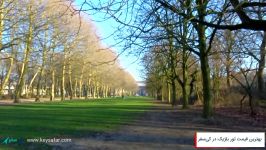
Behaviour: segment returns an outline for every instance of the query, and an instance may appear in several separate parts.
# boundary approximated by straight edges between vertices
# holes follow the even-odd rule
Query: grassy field
[[[143,97],[130,97],[132,98],[120,99],[103,99],[84,101],[86,100],[77,100],[61,102],[34,103],[28,104],[18,104],[10,106],[0,106],[0,132],[1,142],[0,147],[4,148],[8,146],[3,143],[4,138],[8,137],[17,139],[38,138],[51,138],[56,137],[60,138],[65,137],[75,137],[82,136],[97,132],[111,131],[114,130],[120,126],[129,123],[144,112],[148,108],[152,106],[151,100]]]

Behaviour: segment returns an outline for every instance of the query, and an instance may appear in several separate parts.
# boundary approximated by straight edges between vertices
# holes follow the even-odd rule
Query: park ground
[[[261,114],[256,118],[250,118],[248,112],[240,114],[238,108],[217,108],[213,118],[207,120],[201,118],[201,107],[190,106],[190,109],[182,110],[181,107],[173,107],[167,104],[144,97],[132,97],[124,99],[103,99],[86,101],[84,100],[78,100],[62,102],[29,103],[15,104],[7,104],[0,107],[0,134],[1,140],[0,149],[48,149],[59,150],[63,149],[86,150],[133,150],[137,149],[142,150],[165,150],[194,149],[193,137],[196,131],[220,131],[224,132],[243,131],[247,132],[258,131],[265,132],[266,127],[265,114],[265,109],[262,109]],[[26,138],[55,138],[62,138],[71,139],[71,142],[61,143],[51,143],[47,144],[41,143],[30,143],[26,142]],[[2,140],[7,137],[18,139],[18,142],[3,144]]]

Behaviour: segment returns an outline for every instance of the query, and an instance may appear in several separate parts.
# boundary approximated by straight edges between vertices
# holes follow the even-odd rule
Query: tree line
[[[41,0],[37,1],[31,0],[0,0],[0,54],[1,64],[0,68],[1,72],[0,79],[0,94],[1,98],[13,98],[16,103],[21,102],[21,97],[26,98],[34,97],[37,102],[43,97],[49,97],[52,102],[57,97],[64,101],[66,96],[71,99],[76,98],[87,98],[91,97],[95,98],[100,97],[120,96],[128,94],[133,94],[137,90],[137,86],[133,77],[121,67],[117,58],[118,57],[115,51],[102,44],[100,38],[97,34],[97,29],[93,23],[86,14],[77,13],[69,1],[65,0],[61,1],[53,0]]]
[[[265,15],[266,3],[262,0],[224,0],[220,1],[216,0],[169,0],[136,0],[126,1],[122,0],[106,1],[99,0],[94,2],[89,2],[85,1],[82,5],[89,9],[81,9],[78,11],[104,12],[106,16],[115,20],[121,25],[116,33],[127,43],[124,49],[141,56],[145,69],[144,69],[147,79],[147,86],[149,93],[157,98],[163,100],[168,99],[169,103],[175,105],[181,101],[184,109],[191,103],[193,98],[201,100],[203,105],[203,117],[206,118],[212,117],[214,113],[214,106],[218,103],[222,101],[223,97],[237,93],[241,94],[240,103],[241,107],[247,97],[251,116],[256,116],[257,112],[256,108],[258,100],[265,99],[265,84],[263,71],[265,67],[265,37],[266,25]],[[229,103],[236,98],[228,98],[225,103]]]

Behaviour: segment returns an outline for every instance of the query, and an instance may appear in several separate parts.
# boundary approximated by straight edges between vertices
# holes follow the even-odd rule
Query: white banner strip
[[[194,139],[195,141],[195,147],[198,148],[204,148],[215,147],[219,148],[224,147],[222,148],[235,147],[265,147],[265,133],[263,132],[196,132],[195,135]]]

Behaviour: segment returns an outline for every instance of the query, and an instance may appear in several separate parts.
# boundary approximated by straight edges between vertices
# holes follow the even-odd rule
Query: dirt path
[[[182,110],[178,108],[173,108],[169,105],[157,103],[156,106],[147,112],[140,118],[133,123],[124,126],[117,131],[108,133],[100,133],[81,138],[72,139],[72,143],[66,143],[57,145],[53,145],[54,150],[68,149],[79,150],[186,150],[195,149],[193,146],[193,136],[196,131],[243,131],[265,131],[265,128],[257,126],[256,127],[252,126],[249,122],[245,122],[239,123],[235,118],[231,118],[213,119],[207,120],[201,119],[200,115],[201,113],[199,109],[195,108],[187,110]]]

